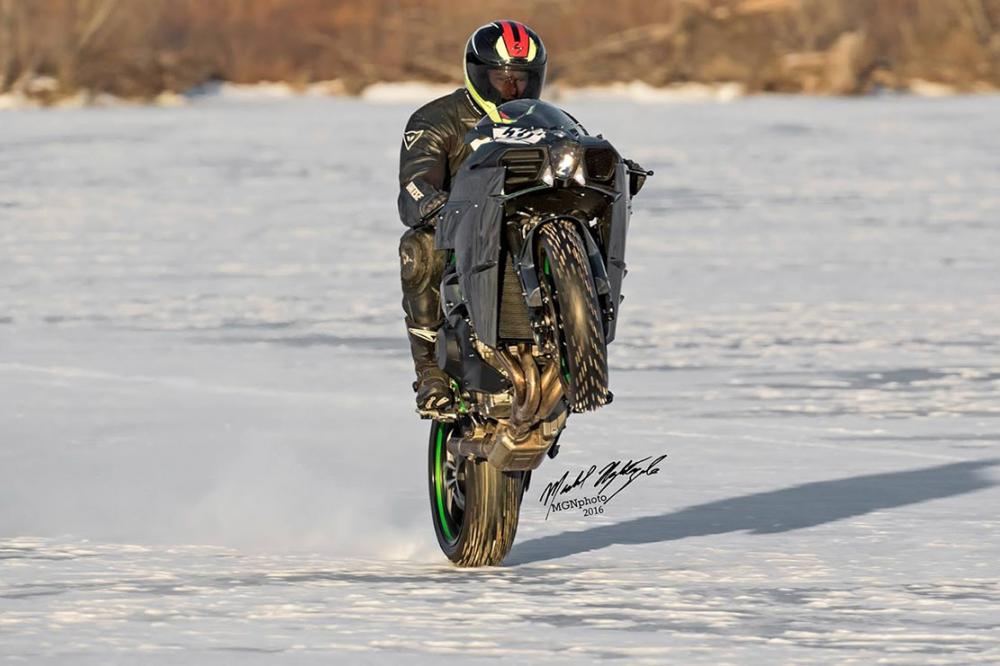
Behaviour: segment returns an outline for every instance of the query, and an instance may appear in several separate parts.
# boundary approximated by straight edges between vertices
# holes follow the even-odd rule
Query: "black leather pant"
[[[440,300],[440,283],[445,267],[446,251],[434,249],[434,229],[426,226],[408,229],[400,239],[399,250],[402,293],[402,302],[411,350],[417,374],[429,369],[437,368],[434,349],[433,333],[443,322]],[[418,334],[423,331],[424,337]]]

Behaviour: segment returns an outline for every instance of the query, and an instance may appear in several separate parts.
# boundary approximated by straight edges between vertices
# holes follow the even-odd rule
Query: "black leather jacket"
[[[446,200],[453,176],[471,152],[464,140],[468,131],[485,115],[476,105],[464,87],[430,102],[414,112],[406,125],[400,152],[400,159],[398,208],[402,222],[409,227],[416,227],[425,223]]]

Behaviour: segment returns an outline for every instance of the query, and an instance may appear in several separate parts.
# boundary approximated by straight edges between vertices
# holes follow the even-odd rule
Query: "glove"
[[[648,171],[633,160],[625,159],[623,161],[627,168],[629,176],[629,182],[630,196],[635,196],[642,188],[647,177],[654,172]]]
[[[419,210],[422,221],[426,224],[435,225],[437,220],[437,214],[443,206],[447,203],[449,196],[447,192],[442,191],[430,196],[426,197],[419,204]]]
[[[398,197],[398,205],[401,221],[411,228],[436,224],[436,215],[448,200],[448,193],[440,190],[418,177],[403,186]]]

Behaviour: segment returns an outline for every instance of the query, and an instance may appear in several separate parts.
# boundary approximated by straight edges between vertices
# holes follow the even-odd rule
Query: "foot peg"
[[[444,422],[454,422],[458,420],[460,413],[454,410],[443,411],[435,409],[424,409],[418,408],[414,411],[419,415],[421,419],[427,419]]]

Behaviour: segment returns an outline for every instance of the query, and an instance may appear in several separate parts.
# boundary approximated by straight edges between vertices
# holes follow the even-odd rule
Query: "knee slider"
[[[410,229],[401,236],[399,247],[400,268],[402,283],[407,289],[424,289],[435,273],[435,254],[433,246],[433,231],[427,230]]]

